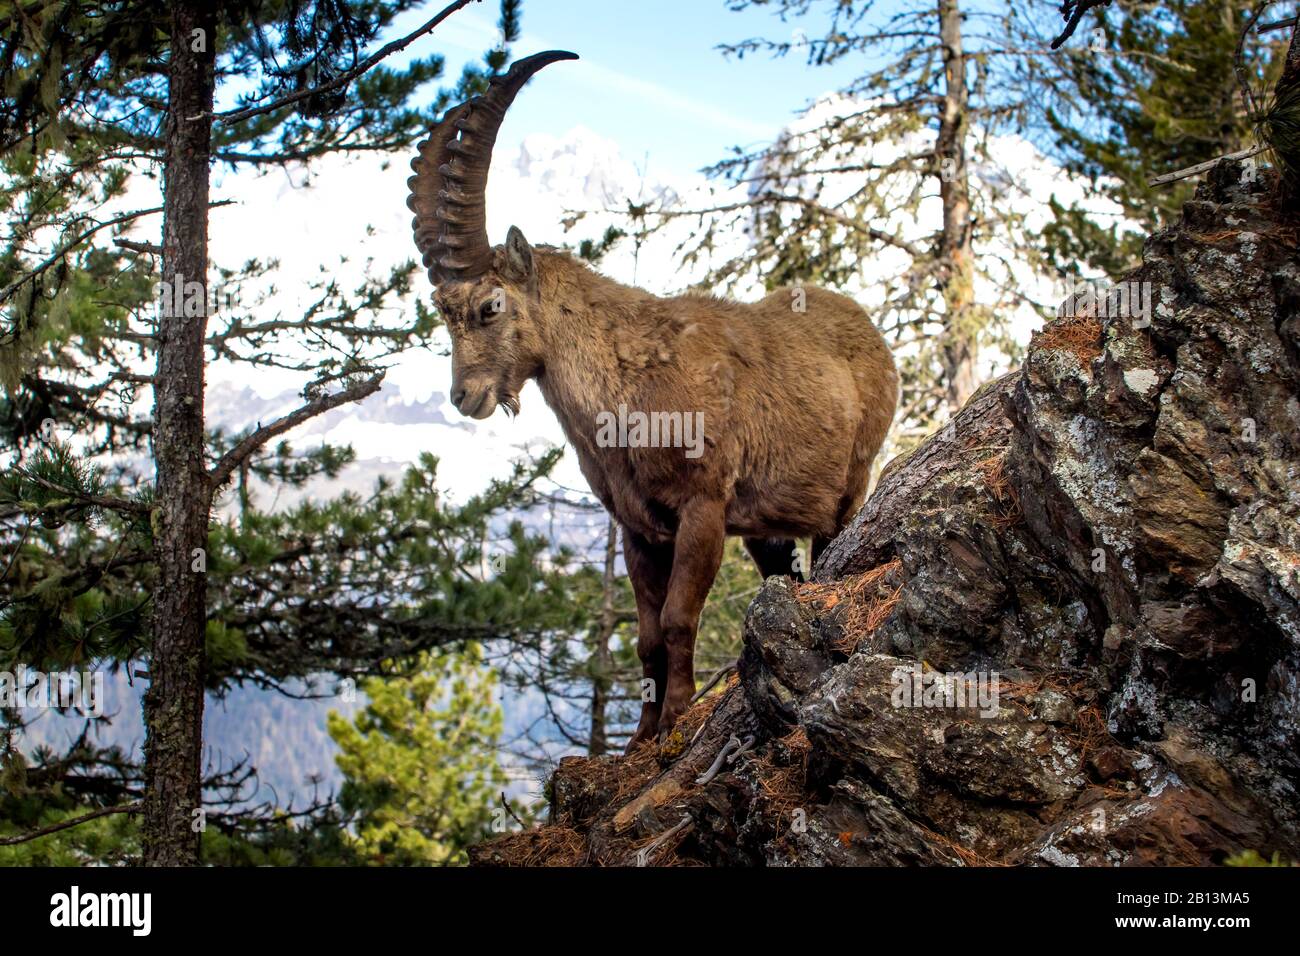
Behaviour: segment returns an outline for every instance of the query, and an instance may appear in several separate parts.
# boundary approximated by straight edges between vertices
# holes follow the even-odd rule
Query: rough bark
[[[944,338],[942,345],[944,384],[948,406],[953,413],[963,406],[974,390],[977,346],[971,313],[973,306],[973,262],[969,184],[965,142],[968,129],[968,91],[963,43],[962,16],[958,0],[938,0],[938,10],[945,80],[936,148],[940,171],[940,196],[943,213],[943,221],[938,258],[940,283],[945,305]]]
[[[1149,290],[1149,325],[1140,300],[1078,301],[1036,335],[1022,368],[980,389],[951,423],[908,456],[890,463],[862,511],[821,558],[808,585],[771,577],[748,611],[738,680],[685,715],[678,740],[628,757],[562,761],[551,782],[551,824],[477,848],[478,864],[545,863],[767,865],[935,864],[1112,865],[1217,864],[1242,850],[1300,860],[1300,338],[1300,255],[1295,222],[1281,220],[1264,182],[1244,182],[1239,163],[1217,168],[1175,225],[1151,238],[1128,291]],[[936,676],[971,674],[996,692],[984,700],[946,700]],[[706,771],[732,739],[744,751],[709,778]],[[934,696],[902,697],[913,671]]]
[[[1292,33],[1287,55],[1276,89],[1279,93],[1300,83],[1300,16],[1292,27]]]
[[[145,791],[143,802],[144,863],[157,866],[195,865],[199,858],[199,836],[194,814],[201,808],[200,783],[205,653],[205,573],[193,570],[196,551],[206,548],[211,496],[204,460],[204,342],[207,305],[199,316],[187,316],[184,309],[161,308],[158,321],[153,444],[156,473],[156,502],[153,525],[157,577],[153,598],[153,641],[150,662],[150,686],[146,694]],[[168,69],[169,97],[164,165],[163,281],[171,290],[183,290],[187,283],[200,282],[206,296],[209,163],[214,81],[215,7],[202,0],[182,0],[171,5],[171,57]]]

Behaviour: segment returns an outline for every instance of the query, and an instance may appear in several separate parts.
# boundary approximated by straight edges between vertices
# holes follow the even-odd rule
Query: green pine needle
[[[1261,117],[1257,126],[1260,139],[1270,148],[1283,179],[1291,185],[1300,185],[1300,85],[1292,85],[1276,95]]]
[[[0,480],[0,503],[14,504],[39,514],[47,525],[53,527],[70,518],[79,521],[93,521],[99,514],[99,509],[85,502],[86,496],[101,496],[106,492],[101,468],[78,457],[68,445],[55,441],[38,449],[24,464],[9,469]]]

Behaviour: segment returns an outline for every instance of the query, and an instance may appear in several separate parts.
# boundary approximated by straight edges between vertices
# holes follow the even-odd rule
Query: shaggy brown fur
[[[592,489],[624,529],[624,555],[638,604],[638,649],[650,695],[629,748],[670,731],[694,695],[693,652],[699,616],[720,564],[726,535],[741,535],[763,574],[796,575],[793,538],[811,535],[815,557],[860,505],[871,465],[893,418],[899,382],[890,351],[863,311],[850,299],[817,289],[779,290],[753,305],[694,295],[662,299],[604,278],[561,252],[531,248],[517,228],[511,228],[505,246],[490,247],[486,227],[485,192],[493,145],[508,108],[529,78],[549,64],[577,58],[558,49],[524,58],[490,81],[486,92],[447,111],[419,147],[409,182],[413,233],[453,340],[453,402],[463,414],[485,419],[500,405],[517,412],[524,382],[534,378],[560,422]],[[637,433],[634,416],[677,427],[670,435]],[[634,427],[616,434],[609,418]]]
[[[463,413],[485,419],[499,405],[517,411],[522,385],[534,378],[574,447],[587,482],[625,531],[625,556],[639,611],[638,649],[652,693],[630,747],[669,731],[694,694],[693,649],[699,615],[721,561],[725,535],[742,535],[763,574],[794,574],[792,538],[812,536],[815,556],[861,505],[871,464],[893,420],[899,380],[889,348],[864,311],[849,298],[818,289],[781,289],[752,305],[695,294],[663,299],[602,277],[563,252],[531,247],[516,228],[505,245],[492,249],[492,268],[475,279],[446,281],[437,289],[436,304],[447,321],[453,344],[453,401]],[[698,456],[685,447],[601,447],[602,413],[616,415],[621,404],[631,411],[701,413],[705,440]]]

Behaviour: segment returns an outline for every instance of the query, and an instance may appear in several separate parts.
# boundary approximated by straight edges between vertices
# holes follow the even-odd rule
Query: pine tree
[[[465,862],[465,849],[491,833],[495,806],[501,820],[506,810],[498,802],[506,781],[495,754],[504,721],[495,696],[498,680],[483,664],[482,650],[472,643],[459,653],[433,652],[423,655],[417,674],[391,679],[371,678],[361,685],[368,703],[352,722],[332,712],[328,730],[341,749],[336,760],[345,777],[339,800],[354,822],[356,851],[366,863],[385,865],[445,865]]]
[[[1080,272],[1080,265],[1116,276],[1139,263],[1142,238],[1172,221],[1195,188],[1195,179],[1164,186],[1148,185],[1153,177],[1223,156],[1249,145],[1253,129],[1235,70],[1237,45],[1257,4],[1249,0],[1168,0],[1159,4],[1119,0],[1113,6],[1097,8],[1045,74],[1053,105],[1045,115],[1066,170],[1088,178],[1096,195],[1116,204],[1127,228],[1101,225],[1076,203],[1068,207],[1052,198],[1054,222],[1044,235],[1061,272]],[[1285,33],[1268,38],[1245,32],[1242,62],[1252,83],[1264,88],[1279,75],[1286,42]]]
[[[385,296],[405,291],[411,264],[350,295],[330,289],[336,315],[317,308],[297,320],[243,321],[233,316],[212,328],[207,233],[210,164],[284,164],[336,152],[402,147],[421,134],[449,101],[475,93],[508,59],[508,43],[517,34],[519,3],[503,0],[502,42],[423,110],[407,103],[442,72],[442,59],[429,56],[392,71],[380,61],[428,33],[468,1],[454,3],[410,35],[367,54],[366,47],[412,3],[309,0],[284,4],[248,0],[220,8],[203,0],[103,4],[51,2],[12,5],[0,15],[6,31],[0,54],[0,135],[7,170],[6,205],[17,214],[0,273],[0,364],[7,395],[0,417],[18,451],[29,457],[6,476],[4,515],[17,524],[11,570],[35,533],[45,547],[39,561],[78,540],[85,563],[56,572],[5,619],[10,645],[21,647],[28,622],[74,604],[97,620],[149,625],[146,762],[142,807],[146,863],[195,863],[200,840],[191,818],[200,807],[200,733],[206,672],[209,526],[213,495],[275,437],[314,415],[373,393],[382,381],[381,359],[428,332],[434,320],[422,309],[411,325],[392,330],[379,321]],[[203,374],[207,355],[285,367],[278,346],[305,331],[327,340],[323,353],[298,365],[307,380],[301,409],[231,442],[210,441],[204,425]],[[60,445],[81,428],[100,452],[150,444],[153,481],[120,470],[138,486],[123,495],[100,495],[95,472],[70,469]],[[109,218],[98,211],[122,190],[131,160],[158,163],[163,183],[162,207]],[[146,600],[121,608],[86,599],[107,574],[149,567]],[[118,241],[114,250],[90,245],[93,236],[162,211],[161,242]],[[152,420],[126,410],[140,385],[155,392]],[[86,530],[95,520],[108,520],[124,534],[115,548]],[[240,90],[235,109],[214,109],[228,80]],[[156,284],[163,292],[153,317],[143,290]],[[24,184],[55,200],[47,205],[24,200]],[[265,268],[252,264],[223,278],[256,277]],[[123,411],[100,411],[107,391]],[[98,308],[106,287],[112,304]],[[94,631],[84,619],[71,629]]]

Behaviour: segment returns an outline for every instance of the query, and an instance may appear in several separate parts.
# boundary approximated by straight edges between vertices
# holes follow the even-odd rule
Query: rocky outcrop
[[[476,849],[477,863],[788,865],[1127,865],[1214,864],[1247,849],[1300,859],[1300,367],[1300,261],[1296,232],[1227,164],[1197,191],[1178,225],[1149,239],[1143,265],[1108,297],[1079,296],[1035,336],[1022,368],[984,387],[946,428],[888,468],[856,520],[823,555],[808,585],[770,578],[749,610],[737,677],[688,713],[669,747],[624,758],[564,760],[552,779],[550,824]]]

